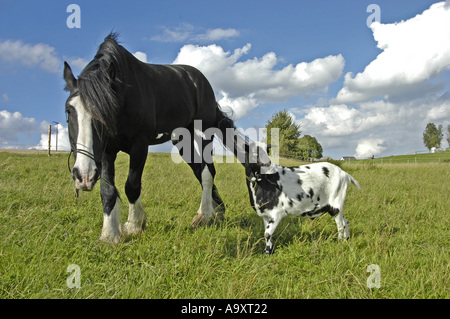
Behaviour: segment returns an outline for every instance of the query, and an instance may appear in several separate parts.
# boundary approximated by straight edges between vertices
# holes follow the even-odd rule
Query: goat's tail
[[[218,136],[224,146],[234,154],[242,164],[245,160],[246,152],[248,152],[250,143],[249,138],[237,130],[232,119],[228,115],[223,112],[217,103],[215,126],[222,132],[222,136]]]
[[[357,180],[353,178],[350,174],[347,173],[347,175],[349,179],[349,181],[355,185],[358,189],[361,189],[361,187]]]

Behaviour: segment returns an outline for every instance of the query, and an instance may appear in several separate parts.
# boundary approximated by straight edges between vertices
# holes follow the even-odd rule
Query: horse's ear
[[[66,82],[66,90],[73,91],[77,86],[77,81],[73,74],[71,69],[68,63],[64,61],[64,78]]]

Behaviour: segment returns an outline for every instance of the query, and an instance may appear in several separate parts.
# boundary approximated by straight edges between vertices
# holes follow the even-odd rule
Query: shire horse
[[[69,65],[65,61],[64,68],[65,89],[70,93],[65,105],[66,109],[71,149],[76,160],[71,171],[77,194],[79,190],[91,191],[98,180],[101,180],[101,198],[103,206],[103,224],[100,240],[115,244],[119,243],[122,235],[136,235],[146,228],[146,215],[141,199],[141,179],[148,152],[148,146],[171,141],[178,149],[183,159],[191,168],[202,187],[201,204],[192,222],[193,227],[205,224],[214,217],[222,217],[225,211],[224,205],[214,184],[215,170],[211,154],[203,154],[212,142],[214,135],[208,137],[204,132],[210,128],[217,128],[222,143],[232,150],[238,158],[243,158],[249,142],[241,134],[231,133],[228,129],[235,129],[233,121],[220,109],[211,86],[206,78],[199,70],[187,65],[155,65],[141,62],[117,42],[117,33],[110,33],[100,46],[93,60],[86,66],[76,80]],[[114,182],[115,170],[114,163],[119,150],[130,155],[129,173],[125,186],[125,192],[129,202],[129,212],[127,221],[122,228],[120,224],[119,195]],[[180,140],[190,138],[191,151],[187,152],[178,145],[187,143]],[[185,128],[190,134],[178,137],[174,132],[178,128]],[[201,141],[200,154],[194,151],[194,141]],[[194,125],[194,121],[201,121],[201,132]]]

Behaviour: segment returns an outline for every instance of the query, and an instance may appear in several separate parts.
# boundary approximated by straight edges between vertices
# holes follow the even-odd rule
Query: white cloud
[[[301,124],[311,130],[316,131],[320,130],[320,135],[332,137],[341,136],[347,136],[357,134],[366,131],[370,131],[387,125],[391,122],[392,118],[387,115],[386,110],[390,108],[391,104],[387,103],[382,106],[377,108],[376,111],[363,110],[349,107],[345,104],[339,105],[332,105],[328,107],[314,107],[308,110],[303,120],[300,120]],[[385,111],[380,111],[383,107]]]
[[[308,134],[316,137],[326,152],[337,153],[342,156],[356,153],[357,157],[366,157],[383,153],[385,155],[402,154],[423,149],[422,133],[427,123],[432,122],[439,124],[448,122],[450,118],[450,92],[441,96],[437,95],[421,100],[416,99],[411,101],[392,102],[383,100],[361,103],[356,107],[351,107],[345,104],[331,105],[312,105],[303,110],[296,108],[291,109],[300,119],[296,121],[301,127],[303,134]],[[384,143],[378,143],[380,147],[372,150],[374,154],[362,155],[368,142],[362,143],[369,136],[371,141],[381,139]]]
[[[225,39],[239,36],[241,33],[237,30],[232,28],[225,29],[219,28],[203,30],[188,23],[182,23],[177,26],[173,27],[159,26],[163,33],[151,37],[151,40],[162,42],[183,42],[187,41],[192,42],[204,42],[217,41]]]
[[[2,96],[2,100],[6,102],[9,100],[9,97],[7,93],[3,93]]]
[[[64,127],[61,123],[56,125],[52,125],[51,140],[51,149],[56,151],[56,143],[58,151],[64,150],[68,151],[71,149],[69,140],[68,131],[68,127]],[[41,127],[44,128],[40,141],[38,145],[31,149],[46,150],[48,149],[48,122],[44,121],[41,123]],[[57,137],[57,142],[56,140]]]
[[[355,76],[350,72],[345,75],[344,87],[339,91],[336,98],[330,101],[334,104],[341,103],[357,103],[367,101],[376,97],[394,97],[398,95],[407,95],[421,87],[426,91],[434,90],[437,86],[431,85],[428,81],[437,77],[450,68],[450,8],[446,7],[444,2],[434,4],[427,10],[408,20],[390,24],[383,24],[375,21],[371,26],[378,47],[383,51],[363,71]],[[415,89],[411,90],[412,85]]]
[[[163,42],[180,42],[188,40],[191,36],[194,30],[194,28],[191,24],[185,23],[183,23],[179,25],[180,26],[169,28],[170,27],[161,26],[158,28],[162,29],[162,34],[156,35],[152,37],[151,36],[151,40]]]
[[[133,54],[136,58],[145,63],[148,63],[147,58],[147,54],[143,52],[138,51]]]
[[[237,62],[238,59],[243,55],[248,53],[251,48],[251,44],[247,44],[242,48],[235,49],[233,54],[224,51],[222,47],[214,44],[208,46],[184,45],[180,50],[173,64],[188,64],[200,68],[203,73],[213,75],[214,72],[218,70],[225,70],[230,66]]]
[[[183,46],[173,64],[188,64],[198,68],[208,78],[216,92],[221,105],[229,106],[234,110],[237,119],[262,103],[286,101],[289,97],[300,95],[309,95],[317,92],[326,91],[329,84],[337,80],[342,73],[345,62],[342,55],[332,56],[317,59],[311,62],[302,62],[295,65],[290,64],[281,69],[275,69],[280,61],[274,52],[267,53],[261,58],[257,57],[243,61],[239,61],[243,56],[248,54],[251,48],[251,44],[247,44],[241,48],[235,49],[233,53],[224,51],[222,47],[214,44],[209,46],[187,45]]]
[[[445,104],[440,104],[432,106],[429,109],[426,114],[426,119],[429,121],[438,121],[450,118],[450,103],[443,103]]]
[[[35,119],[31,118],[24,117],[21,113],[17,112],[11,113],[3,109],[0,113],[0,144],[16,143],[19,139],[19,133],[23,133],[30,134],[37,130],[37,123]]]
[[[20,112],[16,112],[12,113],[2,109],[0,112],[0,146],[3,148],[22,148],[26,146],[31,149],[40,149],[44,150],[48,149],[48,130],[49,122],[45,121],[39,123],[33,118],[24,117]],[[68,128],[63,126],[62,124],[58,124],[58,150],[70,150],[70,145],[68,137]],[[56,125],[52,125],[52,137],[51,144],[52,150],[55,150],[56,144]],[[41,133],[41,136],[39,144],[30,147],[33,143],[33,135]],[[29,142],[23,143],[24,136]]]
[[[217,41],[229,38],[236,37],[240,35],[240,33],[238,30],[231,28],[227,29],[218,28],[214,29],[209,29],[203,34],[199,34],[192,39],[200,42],[215,41]]]
[[[89,62],[89,61],[80,57],[74,57],[69,59],[70,62],[68,63],[72,66],[70,67],[75,67],[81,70],[82,70],[86,67]]]
[[[358,144],[356,148],[356,152],[355,157],[358,158],[365,158],[373,156],[376,156],[383,152],[386,148],[385,144],[384,146],[385,141],[383,139],[377,138],[366,138],[359,141]]]
[[[55,73],[60,71],[61,60],[57,57],[55,48],[52,47],[44,43],[32,44],[24,43],[19,40],[14,41],[10,40],[3,41],[5,42],[0,42],[0,58],[7,62],[18,61],[23,65],[30,67],[38,66],[45,71]]]
[[[254,97],[253,93],[246,95],[248,96],[243,96],[235,98],[230,98],[228,93],[221,91],[219,95],[222,96],[219,101],[218,100],[219,105],[231,108],[233,114],[232,115],[233,120],[236,120],[246,115],[250,111],[258,106],[258,102]]]
[[[371,27],[377,46],[383,51],[365,67],[364,71],[355,75],[349,72],[345,76],[343,86],[335,98],[327,102],[322,99],[315,105],[291,109],[295,113],[303,117],[296,122],[302,125],[303,133],[315,136],[325,149],[325,153],[330,152],[340,156],[354,154],[358,157],[364,157],[407,153],[424,149],[422,141],[422,133],[427,123],[432,122],[439,124],[450,122],[450,93],[447,79],[450,67],[450,7],[442,2],[434,4],[422,13],[408,20],[390,24],[373,23]]]

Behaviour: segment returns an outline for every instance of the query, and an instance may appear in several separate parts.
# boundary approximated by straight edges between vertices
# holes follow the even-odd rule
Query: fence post
[[[49,125],[48,136],[48,156],[52,155],[51,154],[51,125]]]

